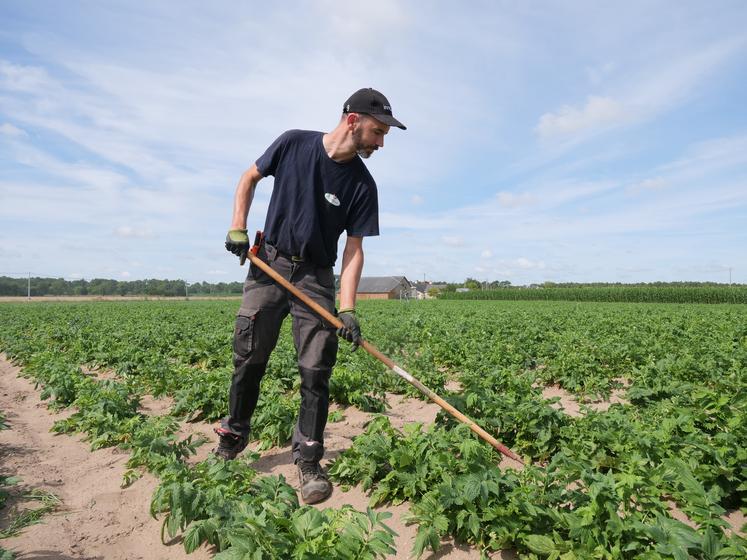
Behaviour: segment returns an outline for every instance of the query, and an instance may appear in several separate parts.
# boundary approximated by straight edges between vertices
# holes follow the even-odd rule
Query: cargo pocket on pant
[[[233,347],[235,364],[238,362],[244,362],[249,358],[253,349],[253,337],[256,314],[249,316],[241,315],[237,316],[234,334]]]

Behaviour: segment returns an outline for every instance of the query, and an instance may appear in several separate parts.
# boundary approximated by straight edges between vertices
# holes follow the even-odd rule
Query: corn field
[[[453,292],[441,294],[439,299],[460,300],[515,300],[538,301],[569,301],[655,303],[693,303],[716,304],[747,304],[747,286],[738,286],[670,287],[649,286],[544,288],[505,288],[494,290],[478,290],[457,293]]]

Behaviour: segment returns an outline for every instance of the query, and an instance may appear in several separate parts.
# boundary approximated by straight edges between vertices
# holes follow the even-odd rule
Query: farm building
[[[384,277],[362,277],[358,286],[357,299],[398,299],[406,297],[411,297],[412,289],[411,283],[403,276],[388,276]]]
[[[428,291],[432,288],[432,284],[429,282],[416,282],[412,284],[412,289],[411,294],[413,298],[420,299],[427,299],[432,297],[428,295]]]

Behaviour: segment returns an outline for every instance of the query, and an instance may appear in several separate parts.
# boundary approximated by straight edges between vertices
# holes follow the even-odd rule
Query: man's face
[[[388,132],[390,128],[389,126],[368,115],[361,114],[353,130],[352,135],[356,152],[362,158],[366,159],[370,157],[372,153],[379,148],[384,146],[384,137]]]

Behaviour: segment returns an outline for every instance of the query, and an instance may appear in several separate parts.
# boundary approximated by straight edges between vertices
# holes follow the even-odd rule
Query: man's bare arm
[[[355,308],[356,296],[364,262],[364,255],[362,245],[363,237],[352,237],[348,236],[343,253],[342,266],[340,284],[340,310]]]
[[[246,229],[247,225],[247,218],[257,184],[263,177],[258,170],[255,163],[248,170],[243,173],[238,183],[235,194],[232,221],[230,229]]]

